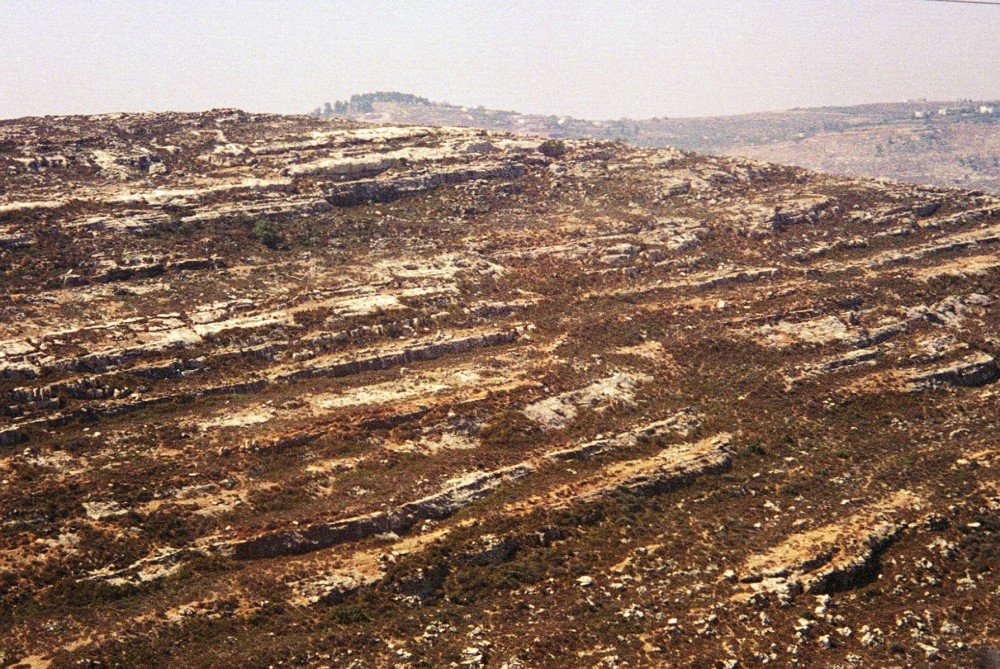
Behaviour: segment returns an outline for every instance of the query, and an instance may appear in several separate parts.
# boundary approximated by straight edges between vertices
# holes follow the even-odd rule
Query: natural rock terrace
[[[145,114],[0,121],[0,658],[33,666],[581,666],[916,666],[933,660],[966,667],[997,644],[997,538],[1000,504],[996,433],[1000,200],[977,193],[828,176],[762,163],[580,140],[558,159],[539,154],[539,140],[457,129],[386,127],[220,110],[198,114]]]

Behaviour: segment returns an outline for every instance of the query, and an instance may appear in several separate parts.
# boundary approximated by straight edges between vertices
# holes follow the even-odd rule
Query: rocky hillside
[[[685,118],[622,119],[611,121],[588,121],[565,116],[547,116],[455,106],[399,93],[375,93],[355,96],[313,114],[364,121],[477,127],[514,133],[539,134],[557,138],[589,138],[621,141],[643,147],[672,147],[724,155],[745,156],[839,174],[876,177],[1000,193],[1000,104],[993,102],[915,102],[804,109],[717,117]]]
[[[475,130],[386,126],[218,110],[204,113],[55,117],[0,122],[0,662],[20,667],[516,667],[975,666],[996,664],[1000,486],[998,365],[1000,200],[972,192],[823,175],[753,161],[584,140],[541,146],[541,139]]]
[[[1000,114],[995,118],[956,117],[951,119],[935,117],[922,120],[914,119],[835,132],[824,132],[803,138],[728,149],[727,153],[750,156],[754,158],[796,165],[834,173],[878,176],[915,183],[931,183],[1000,193]]]

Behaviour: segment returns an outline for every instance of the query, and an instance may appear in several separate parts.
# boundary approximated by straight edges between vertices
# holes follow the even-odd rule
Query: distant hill
[[[395,92],[379,92],[360,95],[315,109],[314,115],[372,122],[469,127],[561,138],[589,138],[615,140],[643,147],[673,146],[703,153],[739,155],[841,174],[883,177],[912,182],[1000,192],[1000,102],[984,101],[883,103],[843,107],[827,107],[713,117],[630,119],[593,121],[564,116],[531,114],[433,102],[418,96]]]
[[[375,113],[374,104],[379,103],[399,104],[407,106],[433,106],[429,99],[409,94],[394,92],[375,92],[366,94],[356,94],[346,101],[338,101],[332,105],[328,102],[321,107],[314,110],[311,115],[321,117],[342,117],[370,113]]]

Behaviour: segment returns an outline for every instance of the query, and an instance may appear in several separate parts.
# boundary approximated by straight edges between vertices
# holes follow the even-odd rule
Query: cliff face
[[[34,666],[525,666],[744,666],[765,661],[804,666],[971,664],[997,644],[994,607],[999,498],[996,453],[1000,200],[972,192],[836,177],[740,159],[572,140],[558,159],[540,153],[541,139],[465,129],[385,126],[217,110],[204,113],[25,119],[0,122],[0,567],[0,657]]]

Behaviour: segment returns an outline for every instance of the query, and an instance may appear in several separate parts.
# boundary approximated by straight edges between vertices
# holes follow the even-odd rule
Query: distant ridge
[[[436,102],[413,94],[384,91],[351,96],[348,100],[325,104],[312,112],[314,116],[374,122],[468,127],[560,138],[585,138],[619,141],[643,147],[674,147],[711,154],[740,155],[840,174],[878,177],[1000,193],[1000,101],[916,101],[821,107],[714,117],[586,120],[565,116],[520,113]]]

